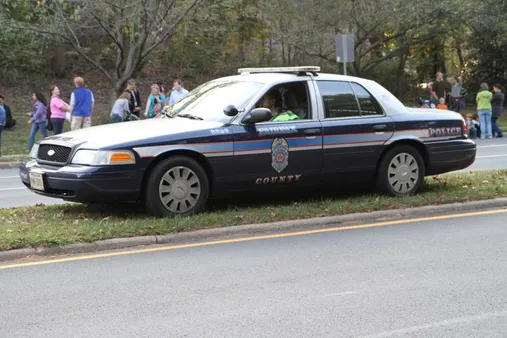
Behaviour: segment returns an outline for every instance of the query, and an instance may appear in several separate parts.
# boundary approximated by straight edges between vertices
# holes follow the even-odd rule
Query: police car
[[[269,191],[273,189],[300,188],[355,182],[373,182],[384,193],[395,196],[404,196],[418,192],[425,176],[467,168],[475,161],[476,144],[467,138],[465,122],[458,113],[431,109],[407,108],[387,90],[375,82],[361,78],[321,73],[319,67],[240,69],[238,75],[213,80],[198,87],[182,100],[166,109],[154,119],[97,126],[49,137],[33,146],[29,161],[20,167],[21,181],[35,193],[70,201],[87,203],[119,201],[142,201],[154,216],[188,215],[203,211],[209,199],[237,192]],[[292,119],[276,120],[276,116],[289,111]]]

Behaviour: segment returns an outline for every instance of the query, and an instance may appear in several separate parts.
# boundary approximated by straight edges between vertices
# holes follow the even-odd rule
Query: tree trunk
[[[54,50],[54,54],[51,60],[51,68],[54,75],[58,78],[62,78],[66,75],[66,71],[69,65],[69,63],[65,53],[66,46],[62,44],[56,46]]]
[[[356,58],[356,59],[352,64],[355,77],[356,76],[360,77],[362,74],[360,63],[360,60]]]
[[[125,91],[126,87],[126,81],[125,81],[121,79],[117,79],[114,84],[113,87],[110,92],[110,100],[112,103]]]
[[[406,64],[410,51],[409,47],[406,47],[406,42],[404,38],[400,38],[399,42],[401,46],[405,46],[401,52],[399,58],[399,62],[397,71],[397,75],[396,92],[398,99],[403,102],[405,98],[405,68]]]
[[[460,72],[460,73],[464,70],[465,64],[465,63],[461,46],[458,42],[457,47],[457,54],[459,62]]]
[[[271,65],[273,61],[274,57],[273,40],[271,36],[269,39],[269,64]]]
[[[397,79],[396,90],[397,98],[401,101],[403,102],[405,98],[405,69],[407,58],[406,52],[405,50],[400,57],[399,63],[397,71]]]
[[[284,40],[282,39],[281,41],[281,45],[282,59],[283,66],[285,66],[286,65],[286,61],[285,48]]]

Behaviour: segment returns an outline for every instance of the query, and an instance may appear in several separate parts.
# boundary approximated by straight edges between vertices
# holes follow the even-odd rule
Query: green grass
[[[5,250],[28,247],[46,247],[121,237],[168,234],[207,228],[215,228],[247,224],[299,219],[392,209],[488,199],[507,196],[507,170],[443,175],[427,179],[424,191],[417,195],[404,198],[392,198],[363,191],[353,194],[342,192],[316,193],[310,196],[296,196],[292,194],[288,197],[264,197],[251,200],[235,200],[233,205],[229,205],[227,201],[214,203],[208,212],[187,218],[156,219],[148,216],[142,207],[137,205],[115,206],[86,206],[77,204],[54,206],[41,206],[22,208],[0,209],[0,250]]]

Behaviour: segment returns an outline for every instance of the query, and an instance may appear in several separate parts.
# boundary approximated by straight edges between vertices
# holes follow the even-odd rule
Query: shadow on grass
[[[343,200],[364,195],[371,195],[377,191],[367,186],[359,186],[357,187],[342,187],[331,189],[330,188],[324,189],[294,190],[262,192],[236,193],[229,196],[229,197],[211,200],[206,208],[206,212],[218,212],[230,210],[235,210],[239,211],[244,208],[260,208],[267,207],[274,208],[299,203],[305,203],[322,200]],[[150,217],[142,203],[114,203],[112,204],[97,204],[77,205],[85,211],[92,214],[111,214],[117,217],[127,217],[131,216],[140,217]]]
[[[403,197],[392,197],[379,194],[374,184],[364,185],[333,187],[318,189],[283,190],[240,194],[236,193],[226,198],[210,201],[205,214],[211,218],[230,212],[235,215],[248,214],[252,217],[266,217],[283,209],[286,217],[290,217],[290,207],[294,207],[294,212],[299,209],[300,215],[321,215],[338,214],[420,206],[493,198],[507,194],[507,170],[496,171],[453,174],[426,178],[421,193],[413,196]],[[54,206],[48,207],[47,211],[54,210],[67,218],[90,219],[114,218],[119,219],[137,219],[150,217],[142,203],[131,203],[127,204],[113,204],[103,205],[99,204],[85,205],[76,204],[64,206]],[[321,208],[334,210],[318,210]],[[291,216],[297,217],[295,213]]]
[[[25,247],[51,246],[82,242],[91,242],[110,238],[166,234],[247,224],[255,224],[288,220],[330,216],[441,204],[494,198],[507,196],[507,170],[456,174],[426,178],[423,191],[417,195],[399,198],[380,195],[372,185],[336,187],[324,189],[290,190],[240,195],[236,194],[224,199],[211,201],[206,212],[192,217],[154,218],[147,214],[142,204],[90,205],[73,204],[5,209],[0,209],[0,250]]]
[[[226,198],[216,199],[209,202],[205,212],[209,213],[233,210],[240,212],[241,209],[252,208],[274,208],[297,204],[303,204],[312,202],[325,200],[338,202],[340,201],[347,202],[348,200],[363,197],[383,197],[374,186],[362,185],[356,186],[345,186],[321,189],[314,188],[303,190],[293,190],[263,192],[237,193],[233,194]],[[120,218],[127,217],[150,217],[142,203],[119,203],[115,204],[91,204],[82,206],[88,214],[96,214],[97,216],[106,214],[113,215]],[[435,184],[424,184],[422,193],[440,192],[446,186],[446,182],[445,181]]]

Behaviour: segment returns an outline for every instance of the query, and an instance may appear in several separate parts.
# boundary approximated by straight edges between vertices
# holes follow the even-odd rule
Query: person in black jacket
[[[491,103],[492,105],[492,122],[493,136],[499,137],[503,137],[502,131],[498,124],[498,121],[503,111],[504,107],[504,99],[505,99],[503,87],[499,84],[497,84],[492,87],[494,92]]]
[[[0,105],[3,105],[6,115],[6,119],[4,129],[7,130],[11,130],[16,124],[16,120],[14,119],[13,118],[11,110],[4,102],[4,97],[0,95]]]
[[[127,83],[127,88],[126,93],[127,91],[130,95],[129,105],[130,111],[134,116],[140,117],[141,105],[141,100],[139,91],[136,86],[136,81],[132,79],[130,79]]]

